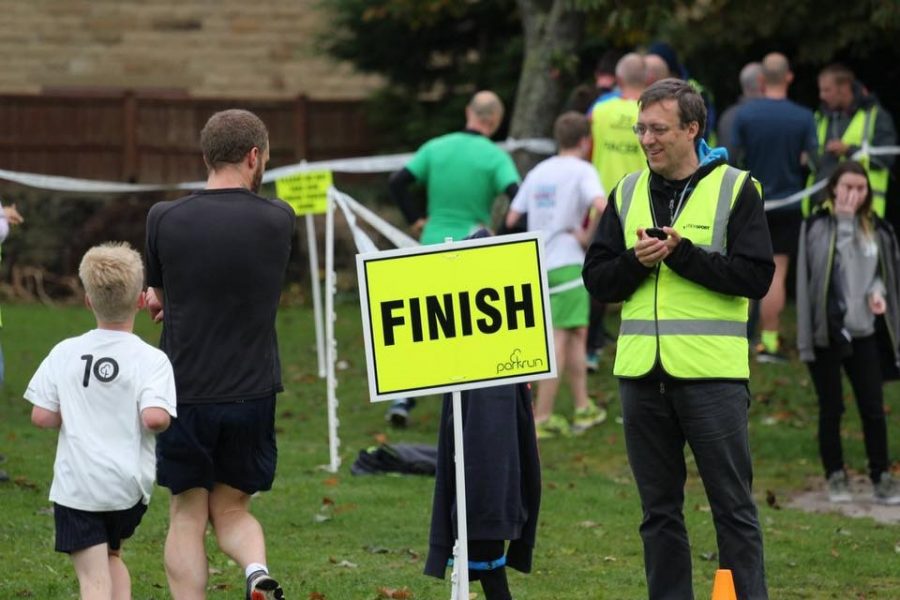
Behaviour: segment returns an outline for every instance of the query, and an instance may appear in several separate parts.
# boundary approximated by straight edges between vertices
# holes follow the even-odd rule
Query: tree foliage
[[[333,56],[350,62],[360,70],[385,76],[388,86],[373,99],[372,114],[374,122],[385,132],[387,145],[408,149],[409,145],[462,125],[464,104],[473,92],[485,88],[493,89],[509,104],[512,100],[521,63],[522,37],[514,0],[498,0],[475,2],[467,0],[330,0],[321,6],[333,16],[334,28],[323,42],[324,48]]]
[[[337,32],[326,46],[333,55],[349,61],[362,70],[383,74],[389,82],[376,114],[398,113],[403,117],[393,130],[395,146],[410,148],[410,143],[460,125],[463,103],[475,88],[494,88],[513,109],[511,133],[517,137],[546,134],[568,91],[578,82],[587,80],[594,62],[605,48],[641,48],[658,39],[671,42],[693,75],[712,90],[721,109],[738,95],[738,73],[743,64],[776,49],[791,57],[797,79],[791,95],[812,106],[818,102],[814,76],[822,66],[836,60],[848,63],[897,115],[900,108],[900,86],[881,58],[894,56],[900,21],[900,3],[896,0],[864,0],[856,3],[834,0],[654,0],[638,3],[627,0],[333,0],[326,5],[335,16]],[[422,108],[421,98],[436,100],[434,106]]]

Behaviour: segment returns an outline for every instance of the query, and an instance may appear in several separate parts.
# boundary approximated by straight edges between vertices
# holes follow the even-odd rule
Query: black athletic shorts
[[[148,507],[140,500],[136,505],[128,509],[115,511],[99,512],[85,511],[64,506],[54,503],[54,517],[56,533],[56,552],[71,553],[104,543],[108,544],[109,550],[120,550],[122,541],[132,536]]]
[[[774,254],[789,255],[794,255],[797,249],[802,218],[800,207],[791,207],[765,212],[766,216]]]
[[[157,437],[157,478],[160,485],[169,488],[172,494],[179,494],[193,488],[204,488],[211,491],[215,483],[223,483],[249,494],[271,489],[274,478],[277,456],[274,426],[275,412],[275,394],[265,398],[241,401],[178,405],[178,417],[172,420],[171,426]]]

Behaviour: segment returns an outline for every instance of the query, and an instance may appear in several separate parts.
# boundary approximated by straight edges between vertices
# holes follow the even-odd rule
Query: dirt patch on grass
[[[793,495],[786,504],[787,507],[799,509],[807,512],[820,513],[836,512],[851,517],[868,517],[880,522],[890,524],[900,524],[900,505],[894,506],[887,506],[874,503],[872,499],[872,484],[866,475],[849,475],[850,490],[853,496],[852,502],[844,503],[833,503],[828,500],[824,478],[809,478],[806,489]]]

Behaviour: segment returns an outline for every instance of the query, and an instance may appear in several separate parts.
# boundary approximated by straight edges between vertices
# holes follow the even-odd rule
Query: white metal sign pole
[[[454,547],[454,569],[452,577],[453,586],[451,600],[469,600],[468,540],[464,451],[462,422],[461,391],[452,391],[452,399],[454,434],[457,530],[457,541]]]
[[[305,217],[308,242],[308,249],[315,324],[315,330],[317,354],[318,376],[323,379],[326,375],[325,364],[325,352],[324,348],[322,304],[321,295],[321,285],[319,275],[319,266],[314,218],[312,214],[306,214]]]
[[[334,334],[335,315],[334,310],[334,296],[336,289],[334,266],[334,202],[330,195],[327,202],[326,220],[325,259],[325,329],[327,406],[329,437],[330,465],[329,470],[334,473],[338,471],[340,467],[338,427],[336,387],[335,366],[337,345]]]

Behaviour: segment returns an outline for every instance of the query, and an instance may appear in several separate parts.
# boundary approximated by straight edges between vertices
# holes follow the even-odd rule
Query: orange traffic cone
[[[737,600],[737,598],[731,570],[726,569],[718,569],[715,575],[714,584],[712,592],[712,600]]]

